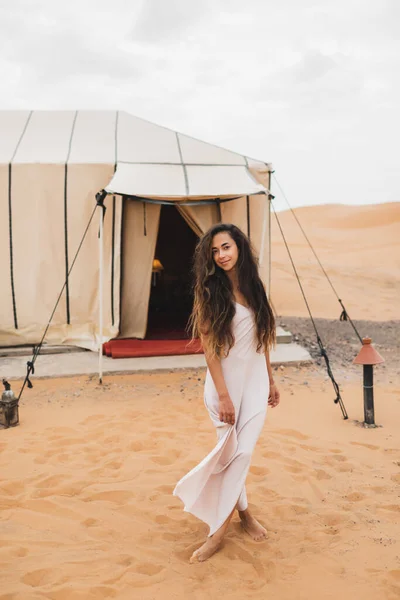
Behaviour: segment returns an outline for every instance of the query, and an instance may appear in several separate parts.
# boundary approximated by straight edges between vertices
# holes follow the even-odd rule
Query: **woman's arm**
[[[280,401],[280,393],[274,381],[270,359],[269,350],[266,350],[265,353],[267,367],[270,385],[270,391],[269,396],[268,403],[272,408],[278,405]]]
[[[219,417],[220,421],[233,425],[235,422],[235,411],[234,406],[229,394],[223,374],[221,360],[214,356],[212,358],[204,347],[206,362],[215,386],[219,399]],[[202,346],[205,346],[204,341]]]
[[[272,386],[273,384],[274,386],[274,381],[271,364],[270,361],[270,357],[269,350],[266,350],[265,353],[267,367],[270,385],[271,388]]]

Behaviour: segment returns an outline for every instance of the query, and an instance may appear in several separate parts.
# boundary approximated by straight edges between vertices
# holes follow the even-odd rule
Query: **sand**
[[[236,514],[220,551],[206,563],[191,565],[188,557],[206,539],[207,527],[188,513],[171,493],[178,479],[204,457],[215,444],[215,433],[202,401],[204,370],[107,377],[101,388],[93,377],[35,380],[33,389],[24,391],[20,408],[21,426],[0,432],[0,600],[99,600],[104,598],[156,600],[219,599],[337,600],[397,600],[400,596],[400,438],[400,379],[391,357],[387,367],[375,370],[376,429],[364,429],[361,369],[340,367],[339,380],[349,419],[344,421],[323,366],[277,369],[275,375],[282,393],[281,405],[268,413],[266,424],[254,454],[247,483],[250,510],[269,531],[269,540],[258,544],[242,531]],[[378,304],[381,320],[398,318],[395,282],[399,282],[398,241],[392,224],[398,216],[398,204],[379,207],[320,207],[299,211],[304,226],[312,227],[311,239],[319,241],[325,261],[355,318],[375,319]],[[303,316],[301,301],[295,301],[295,288],[278,242],[274,242],[274,299],[282,315]],[[338,317],[336,301],[331,305],[317,270],[306,257],[306,246],[298,238],[295,246],[318,317]],[[323,226],[325,213],[331,227]]]
[[[1,464],[0,505],[0,600],[35,599],[70,600],[153,598],[266,598],[312,600],[361,597],[365,600],[396,599],[400,593],[400,506],[399,502],[400,454],[398,427],[400,416],[400,386],[376,385],[377,429],[368,430],[354,423],[363,419],[361,384],[354,378],[341,388],[350,420],[343,421],[339,407],[333,403],[333,390],[322,372],[312,369],[287,368],[280,382],[282,405],[270,411],[254,455],[248,479],[249,506],[270,532],[267,543],[255,543],[241,529],[236,515],[222,549],[206,564],[190,565],[187,559],[207,534],[207,527],[182,509],[180,501],[171,495],[175,482],[214,446],[214,432],[201,400],[204,372],[189,371],[167,374],[143,374],[109,377],[101,389],[94,379],[39,380],[23,396],[20,427],[0,432]]]

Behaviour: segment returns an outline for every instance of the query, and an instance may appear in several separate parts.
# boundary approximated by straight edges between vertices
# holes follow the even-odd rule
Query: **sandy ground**
[[[24,391],[20,408],[21,426],[0,432],[0,600],[99,600],[104,598],[156,600],[202,600],[206,598],[304,600],[395,600],[400,598],[400,422],[399,223],[399,204],[374,207],[316,207],[297,211],[299,216],[362,335],[370,335],[387,363],[375,369],[376,430],[363,428],[362,368],[350,365],[360,346],[348,323],[339,323],[340,307],[304,243],[292,227],[293,250],[348,413],[350,418],[344,421],[324,365],[319,362],[314,336],[282,246],[274,228],[273,297],[280,319],[317,359],[310,367],[275,368],[283,400],[280,406],[270,411],[252,460],[247,485],[250,507],[269,532],[269,540],[258,544],[243,532],[235,515],[222,549],[206,563],[191,565],[187,559],[206,537],[207,527],[182,509],[181,501],[171,495],[176,482],[215,446],[215,433],[202,402],[204,370],[107,377],[102,387],[91,377],[34,381],[34,389]],[[289,231],[290,214],[279,215]]]
[[[340,409],[333,402],[333,390],[322,369],[316,365],[309,368],[286,368],[277,372],[282,394],[281,406],[270,411],[254,455],[247,483],[250,506],[269,531],[269,541],[257,544],[241,531],[236,515],[222,549],[207,563],[192,565],[187,562],[192,552],[205,539],[207,527],[182,509],[181,501],[171,495],[176,481],[203,458],[215,443],[215,435],[202,401],[204,370],[108,377],[102,388],[91,378],[36,381],[34,388],[23,393],[20,427],[0,431],[0,529],[0,599],[88,600],[105,598],[142,599],[265,598],[312,600],[361,597],[365,600],[394,600],[400,596],[400,442],[399,438],[400,386],[384,384],[377,374],[375,394],[377,429],[368,430],[356,423],[363,420],[361,380],[355,372],[340,388],[350,419],[343,421]]]

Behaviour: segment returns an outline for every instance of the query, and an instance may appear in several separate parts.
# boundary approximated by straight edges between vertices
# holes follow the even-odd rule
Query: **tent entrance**
[[[193,302],[192,287],[192,264],[195,248],[198,238],[175,207],[163,205],[161,209],[157,241],[153,263],[146,339],[183,339],[187,337],[185,330],[192,307]]]

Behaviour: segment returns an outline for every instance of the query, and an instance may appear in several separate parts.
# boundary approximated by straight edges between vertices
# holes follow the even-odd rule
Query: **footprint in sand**
[[[69,578],[65,576],[61,576],[61,571],[57,569],[51,568],[46,569],[38,569],[27,573],[20,579],[23,583],[32,587],[40,587],[45,586],[50,584],[54,585],[55,584],[65,583]]]
[[[352,445],[359,446],[367,448],[371,450],[376,450],[380,449],[380,447],[375,445],[365,443],[357,442],[354,441],[349,443]]]
[[[278,430],[275,432],[271,432],[275,435],[278,435],[288,437],[292,437],[298,440],[306,440],[310,439],[310,436],[305,435],[295,430],[289,429],[281,429],[283,430]]]
[[[133,494],[132,492],[124,490],[116,490],[114,491],[107,491],[95,493],[81,499],[85,502],[103,501],[110,502],[115,504],[124,505],[132,498]]]
[[[58,475],[54,476],[50,476],[36,482],[36,487],[41,488],[53,488],[65,482],[65,475]]]
[[[366,497],[366,495],[362,493],[358,492],[352,492],[354,493],[347,494],[344,498],[349,501],[354,502],[358,502],[364,500]]]
[[[267,452],[263,452],[262,455],[264,458],[275,459],[282,459],[281,454],[271,451],[265,451]]]
[[[5,483],[0,484],[0,492],[11,496],[17,496],[21,494],[25,491],[25,483],[20,481],[14,481],[16,480]]]
[[[133,557],[129,555],[121,555],[116,561],[116,562],[118,565],[128,567],[132,565],[135,561],[134,557]]]
[[[170,450],[168,456],[163,455],[165,456],[158,455],[150,457],[152,461],[160,465],[166,466],[171,465],[176,462],[180,455],[182,454],[181,451],[175,450]]]
[[[139,573],[144,575],[153,576],[158,574],[163,571],[165,567],[151,563],[141,563],[136,566],[134,570]]]
[[[42,514],[46,517],[53,515],[59,517],[64,517],[68,519],[77,520],[81,519],[81,515],[67,508],[61,506],[55,502],[47,499],[37,498],[39,499],[29,499],[17,505],[19,506],[17,507]]]
[[[172,494],[174,487],[174,486],[165,485],[161,485],[156,488],[156,491],[158,491],[164,494],[168,494],[168,495]]]
[[[297,474],[305,471],[305,469],[304,467],[300,467],[287,465],[283,467],[286,471],[292,473]]]
[[[104,468],[114,470],[112,471],[118,470],[122,467],[122,463],[119,461],[117,461],[113,460],[115,461],[110,461],[106,463],[105,462]]]
[[[79,496],[84,489],[88,486],[86,479],[85,481],[77,482],[65,485],[61,485],[58,487],[48,487],[40,488],[32,492],[31,497],[34,498],[45,498],[51,496],[63,496],[70,497]]]
[[[166,540],[167,541],[176,541],[181,539],[181,537],[180,533],[175,533],[175,534],[167,532],[163,534],[161,534],[162,539]]]
[[[101,524],[102,523],[98,520],[93,518],[89,518],[81,522],[82,525],[89,528],[90,527],[100,526]]]
[[[109,421],[108,417],[102,414],[93,414],[86,418],[78,424],[82,425],[86,425],[94,423],[97,423],[101,421]]]
[[[176,525],[177,521],[164,514],[159,514],[161,515],[156,515],[155,519],[154,517],[155,522],[159,524],[164,525],[168,524],[171,525],[171,524]]]
[[[400,513],[400,504],[397,504],[393,505],[380,505],[378,508],[394,512]]]
[[[249,472],[257,476],[264,476],[270,473],[269,469],[260,466],[252,465],[249,470],[251,471]]]
[[[271,582],[276,576],[276,567],[274,562],[270,560],[262,560],[256,557],[253,552],[249,552],[239,544],[230,540],[226,542],[224,549],[224,556],[233,561],[238,558],[243,563],[247,564],[253,568],[258,578],[249,580],[250,585],[253,589],[261,587],[265,585],[265,583]],[[264,543],[263,548],[268,547],[268,544]]]
[[[328,473],[325,471],[321,469],[315,469],[314,473],[311,475],[314,477],[318,480],[322,480],[326,479],[327,480],[332,478],[332,476]]]
[[[309,509],[303,506],[293,504],[291,505],[282,505],[274,506],[272,511],[274,515],[281,519],[284,522],[289,522],[297,525],[301,525],[301,521],[299,519],[300,516],[309,514]]]
[[[155,584],[158,584],[164,580],[167,572],[164,566],[159,565],[152,563],[140,563],[133,568],[134,569],[129,569],[132,579],[131,578],[133,588],[136,588],[152,586]],[[134,597],[141,597],[140,593],[136,593]]]
[[[320,448],[312,446],[301,444],[300,443],[299,447],[305,450],[310,451],[317,453],[321,453],[325,451],[324,450]]]
[[[345,456],[339,455],[337,454],[331,457],[330,458],[331,462],[333,460],[340,462],[344,462],[348,460]]]
[[[318,520],[326,527],[336,527],[340,525],[346,524],[347,528],[349,523],[347,519],[343,517],[343,515],[339,513],[329,513],[327,514],[318,516]]]

